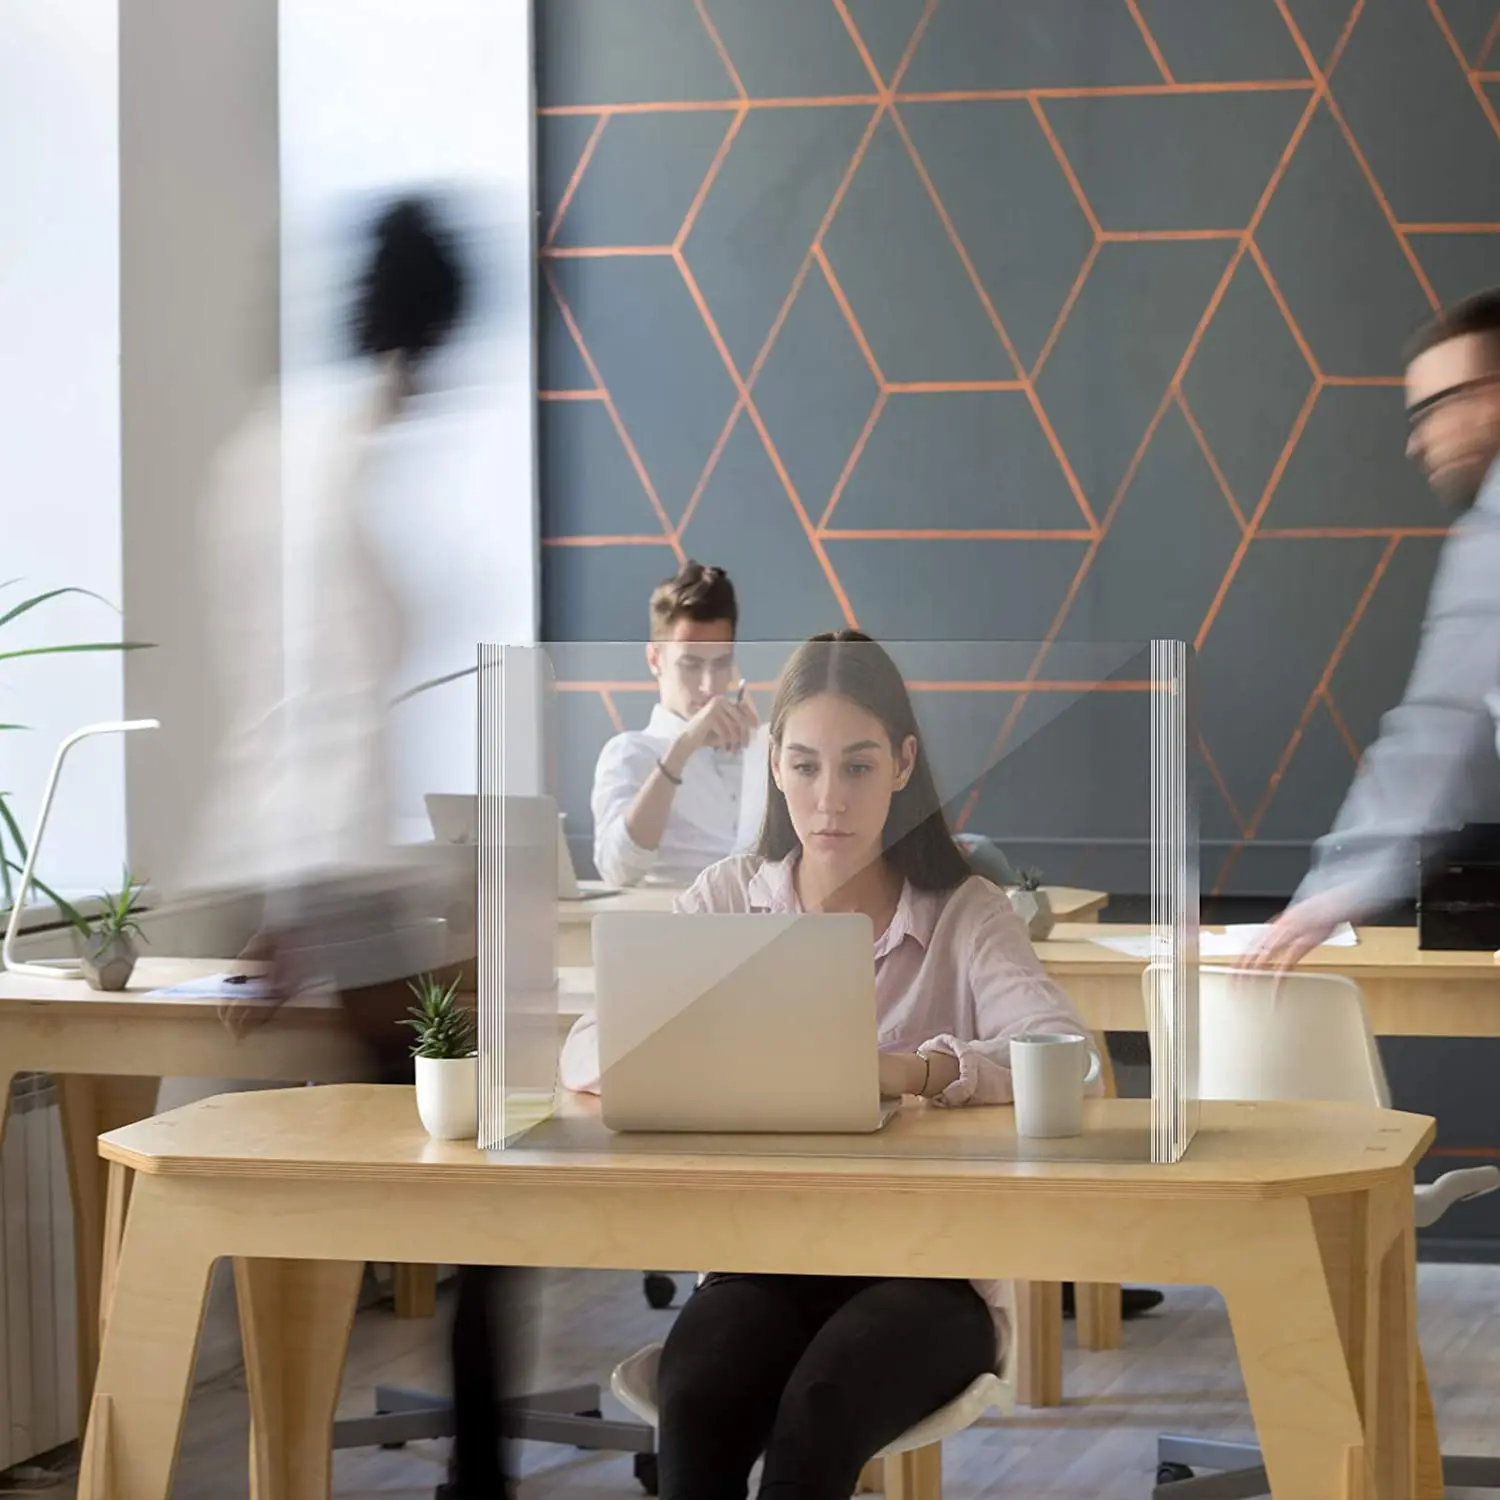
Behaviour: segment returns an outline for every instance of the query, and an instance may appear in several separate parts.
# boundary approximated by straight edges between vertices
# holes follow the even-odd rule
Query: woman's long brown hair
[[[812,637],[795,651],[781,674],[770,723],[771,765],[779,755],[787,716],[799,705],[824,693],[841,697],[880,720],[896,755],[909,736],[917,742],[916,763],[905,786],[893,794],[882,841],[883,855],[893,870],[919,890],[946,891],[956,888],[974,873],[952,837],[922,745],[914,710],[901,673],[886,650],[862,632],[848,629]],[[801,850],[785,798],[768,764],[768,794],[758,853],[767,860],[781,860]]]

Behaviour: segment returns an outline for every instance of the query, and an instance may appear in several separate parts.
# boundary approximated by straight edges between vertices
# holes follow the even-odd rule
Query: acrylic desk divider
[[[1178,1161],[1196,1127],[1198,864],[1190,649],[1179,642],[702,641],[481,645],[479,929],[481,1144],[487,1148],[674,1155],[782,1153],[875,1158]],[[1113,931],[1074,923],[1097,910],[1104,892],[1147,926],[1128,927],[1112,1014],[1123,1004],[1151,1042],[1150,1097],[1086,1101],[1079,1135],[1020,1135],[1013,1107],[936,1108],[910,1099],[882,1125],[879,1052],[910,1055],[942,1034],[979,1038],[954,1093],[974,1078],[1007,1095],[1009,1045],[991,1034],[1008,1014],[1048,993],[1014,966],[1029,939],[1041,965]],[[836,869],[848,876],[860,847],[885,857],[896,912],[874,958],[869,917],[800,912],[802,878]],[[668,752],[698,705],[718,696],[743,708],[747,745]],[[663,784],[674,810],[654,853],[632,802],[661,759],[684,785]],[[912,975],[942,966],[949,976],[921,999],[929,1014],[908,1019],[900,998]],[[676,910],[714,847],[742,861],[719,869],[685,915]],[[975,876],[954,894],[955,864],[943,830],[952,830]],[[802,833],[844,833],[799,863]]]

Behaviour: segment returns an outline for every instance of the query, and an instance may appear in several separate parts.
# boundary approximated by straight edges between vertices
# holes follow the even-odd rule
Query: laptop
[[[866,1133],[880,1130],[900,1104],[880,1096],[872,923],[859,914],[695,914],[603,912],[592,923],[602,1119],[610,1130],[717,1133]]]
[[[428,817],[435,839],[441,843],[472,846],[478,844],[478,804],[476,796],[463,794],[426,794],[424,799]],[[557,814],[557,865],[558,899],[564,901],[583,901],[618,894],[618,889],[595,881],[579,882],[564,831],[562,814]],[[530,804],[552,801],[544,798],[507,798],[507,803]]]

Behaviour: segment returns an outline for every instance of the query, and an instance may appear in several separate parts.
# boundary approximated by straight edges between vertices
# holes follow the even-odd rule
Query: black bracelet
[[[656,764],[659,771],[667,780],[675,786],[679,787],[683,784],[681,776],[676,775],[667,768],[661,758],[658,758]]]

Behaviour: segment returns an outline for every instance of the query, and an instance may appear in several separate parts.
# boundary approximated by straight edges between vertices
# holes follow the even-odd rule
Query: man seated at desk
[[[690,561],[653,591],[650,601],[651,640],[645,651],[651,672],[658,679],[660,696],[645,730],[623,732],[606,743],[596,766],[591,803],[595,829],[594,858],[601,878],[611,885],[632,886],[651,876],[684,885],[736,850],[747,771],[747,753],[759,720],[736,669],[734,648],[738,611],[733,585],[723,569]]]

